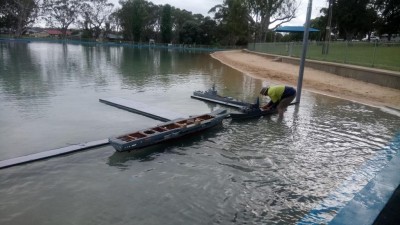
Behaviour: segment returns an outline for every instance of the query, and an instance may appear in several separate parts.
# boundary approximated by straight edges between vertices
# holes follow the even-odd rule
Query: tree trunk
[[[16,37],[20,37],[21,36],[23,32],[25,27],[24,26],[23,20],[20,18],[18,18],[17,25],[16,29],[15,34]]]
[[[270,13],[265,14],[267,15],[262,15],[261,22],[260,32],[261,36],[261,42],[266,42],[268,30],[270,23]]]
[[[353,39],[354,33],[353,31],[346,31],[346,39],[347,41],[351,41]]]
[[[62,33],[62,38],[65,39],[66,39],[67,33],[67,27],[64,27],[61,29]]]

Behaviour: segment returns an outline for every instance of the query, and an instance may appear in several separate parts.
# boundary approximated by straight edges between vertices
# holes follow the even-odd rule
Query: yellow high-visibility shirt
[[[283,85],[279,85],[275,86],[270,86],[268,90],[268,96],[270,97],[272,102],[275,103],[281,100],[281,98],[285,89],[285,86]]]

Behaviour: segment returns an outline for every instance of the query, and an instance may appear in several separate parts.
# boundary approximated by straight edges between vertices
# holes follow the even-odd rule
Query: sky
[[[195,14],[199,13],[205,16],[213,16],[212,14],[208,14],[209,10],[216,5],[223,3],[223,0],[146,0],[158,5],[162,5],[169,4],[177,8],[184,9],[191,12]],[[305,23],[308,3],[309,0],[297,0],[298,4],[300,4],[299,9],[296,15],[297,17],[288,23],[284,24],[286,26],[301,26]],[[319,17],[320,13],[319,12],[322,7],[327,7],[327,0],[312,0],[312,11],[311,18]],[[108,0],[111,2],[119,6],[118,0]]]

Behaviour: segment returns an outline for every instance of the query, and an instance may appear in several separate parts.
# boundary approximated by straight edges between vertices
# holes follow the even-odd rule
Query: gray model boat
[[[198,132],[215,126],[222,123],[222,121],[227,115],[226,110],[220,109],[210,113],[197,116],[190,117],[185,119],[178,119],[167,122],[154,127],[119,136],[109,138],[109,143],[118,151],[128,151],[142,148],[162,142],[177,138],[182,137],[186,135]]]
[[[246,107],[241,109],[241,113],[230,113],[230,118],[231,116],[232,120],[237,120],[244,119],[255,118],[276,113],[277,111],[276,109],[266,110],[260,108],[259,103],[259,99],[258,97],[255,104],[250,104],[250,106]]]
[[[195,91],[191,97],[199,99],[233,107],[240,109],[240,113],[230,113],[230,117],[234,120],[246,119],[259,117],[276,113],[276,109],[270,110],[264,110],[259,107],[259,98],[257,98],[256,103],[253,104],[236,100],[231,97],[225,97],[218,95],[214,85],[212,88],[206,91]]]
[[[262,116],[269,115],[276,113],[276,110],[264,110],[260,108],[251,109],[242,113],[230,113],[230,118],[231,116],[232,120],[239,120],[244,119],[257,118]]]
[[[225,105],[241,109],[244,108],[248,107],[252,104],[249,103],[240,101],[235,99],[231,97],[225,97],[218,95],[217,91],[215,89],[215,85],[213,85],[213,87],[206,91],[195,91],[191,97],[194,98],[202,100],[208,101]]]

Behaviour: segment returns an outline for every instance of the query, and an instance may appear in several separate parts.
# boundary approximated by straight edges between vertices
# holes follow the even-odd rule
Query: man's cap
[[[265,87],[263,87],[260,92],[261,95],[267,95],[268,89],[270,87],[267,86]]]

